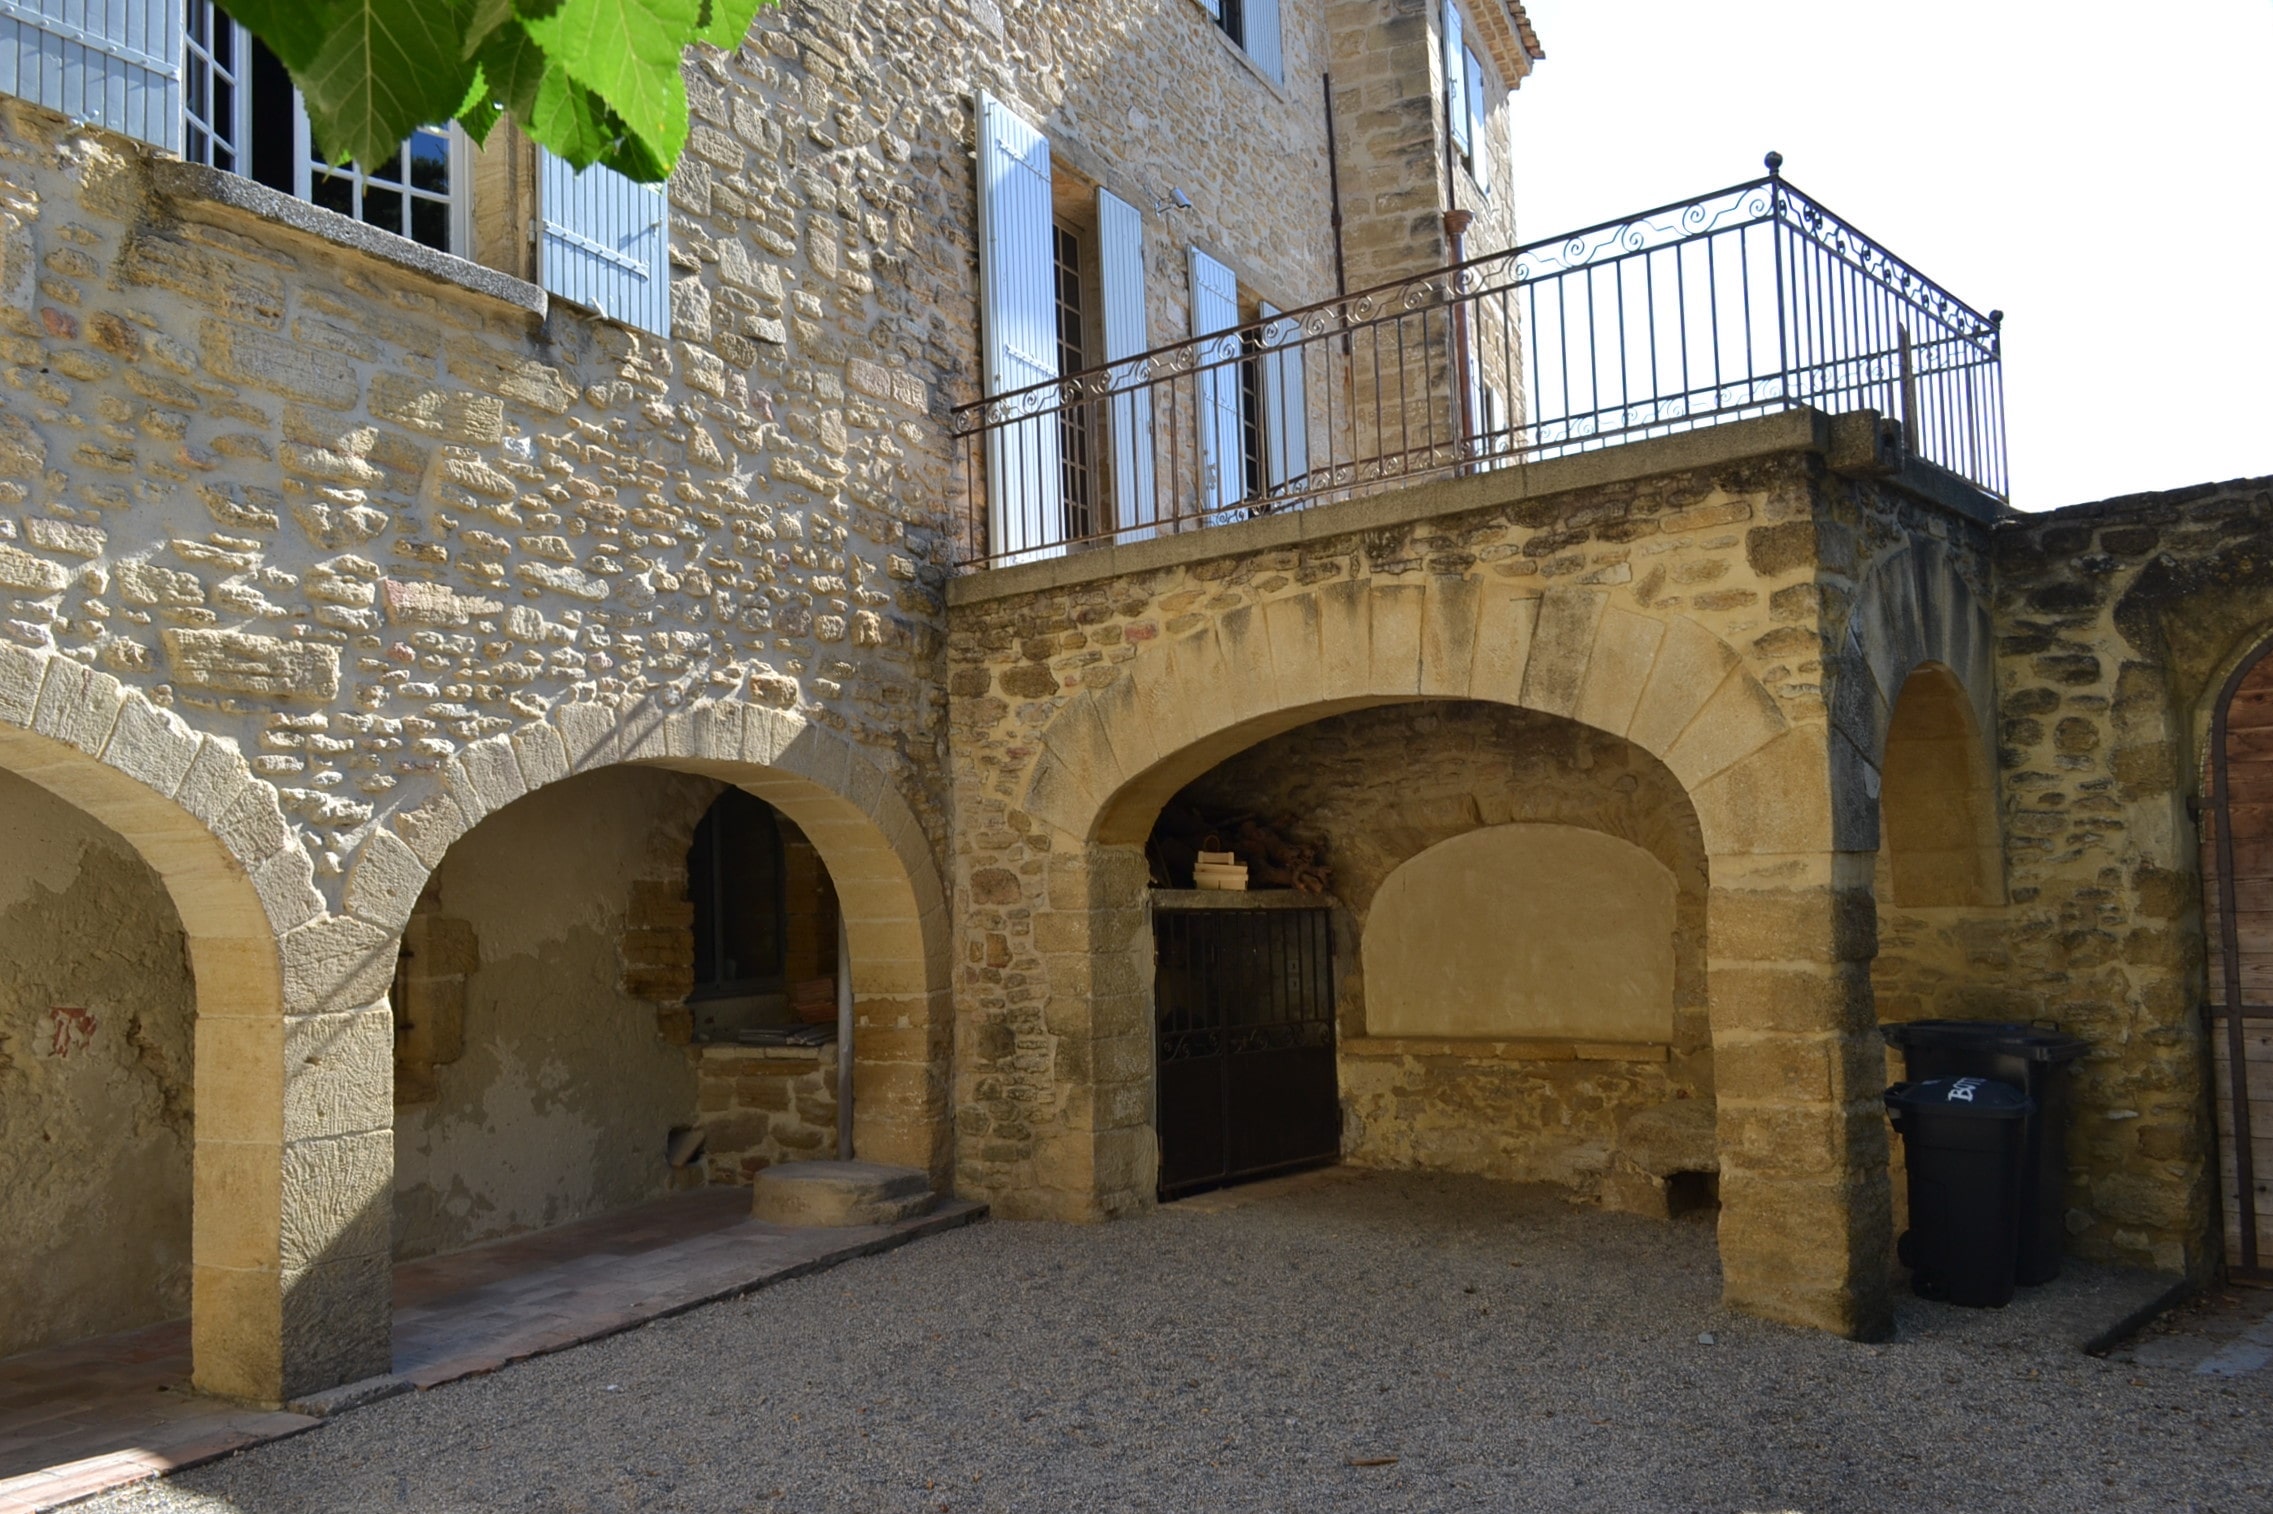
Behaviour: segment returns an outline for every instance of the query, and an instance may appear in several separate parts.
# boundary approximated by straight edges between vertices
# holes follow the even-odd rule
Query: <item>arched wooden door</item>
[[[2273,640],[2247,657],[2223,688],[2212,720],[2206,876],[2209,900],[2210,990],[2221,1183],[2225,1210],[2226,1257],[2230,1274],[2252,1280],[2273,1281]]]

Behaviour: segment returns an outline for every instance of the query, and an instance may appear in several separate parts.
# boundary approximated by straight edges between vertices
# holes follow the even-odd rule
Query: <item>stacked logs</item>
[[[1320,848],[1295,839],[1295,820],[1290,815],[1267,819],[1253,814],[1211,810],[1179,798],[1169,803],[1156,823],[1146,849],[1153,886],[1180,889],[1194,888],[1194,866],[1201,851],[1230,851],[1248,868],[1249,888],[1284,888],[1323,896],[1331,887],[1331,868],[1321,859]]]

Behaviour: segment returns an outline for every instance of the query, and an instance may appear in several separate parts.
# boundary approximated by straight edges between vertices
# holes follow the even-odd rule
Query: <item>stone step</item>
[[[936,1202],[926,1175],[921,1170],[868,1162],[825,1160],[781,1164],[761,1170],[753,1184],[752,1215],[760,1221],[787,1226],[836,1227],[890,1224],[928,1212]]]

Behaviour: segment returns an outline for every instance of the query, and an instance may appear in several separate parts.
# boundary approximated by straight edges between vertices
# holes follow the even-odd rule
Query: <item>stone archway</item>
[[[183,924],[195,983],[192,1333],[197,1386],[227,1396],[262,1401],[387,1369],[383,1187],[368,1192],[370,1132],[388,1127],[385,1011],[326,1012],[340,985],[339,956],[312,884],[313,867],[281,814],[274,789],[254,777],[231,743],[203,736],[119,681],[62,658],[0,648],[0,765],[56,795],[122,837],[159,877]],[[362,1248],[373,1215],[381,1218],[375,1257]]]
[[[952,1143],[946,1105],[948,920],[931,844],[905,799],[872,761],[844,736],[776,710],[729,698],[672,709],[649,701],[624,710],[597,703],[568,704],[510,734],[474,742],[444,766],[440,792],[372,833],[346,883],[345,903],[356,920],[390,940],[403,928],[427,875],[453,843],[488,814],[553,781],[621,764],[663,768],[728,782],[765,800],[797,824],[818,850],[836,888],[852,955],[855,1002],[855,1147],[862,1158],[921,1168],[943,1183],[950,1175]]]
[[[1526,589],[1437,576],[1422,584],[1345,581],[1232,610],[1186,636],[1143,650],[1117,679],[1069,698],[1044,727],[1015,808],[1046,836],[1039,898],[1007,869],[977,869],[968,878],[974,903],[1026,899],[1048,970],[1047,1021],[1063,1047],[1054,1127],[1034,1134],[1031,1163],[1005,1197],[1014,1209],[1075,1216],[1106,1214],[1147,1202],[1150,1177],[1148,965],[1141,841],[1164,800],[1230,753],[1321,716],[1388,702],[1444,696],[1500,702],[1575,720],[1634,742],[1678,777],[1696,812],[1710,862],[1708,975],[1723,1164],[1721,1250],[1730,1302],[1764,1314],[1862,1336],[1885,1329],[1888,1222],[1879,1052],[1871,1006],[1868,872],[1836,845],[1830,736],[1822,724],[1795,723],[1729,645],[1691,618],[1635,613],[1592,588]],[[990,1077],[982,1044],[963,1077],[968,1096]]]

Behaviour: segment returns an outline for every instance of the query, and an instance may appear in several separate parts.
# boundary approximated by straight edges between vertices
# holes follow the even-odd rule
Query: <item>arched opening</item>
[[[1557,1183],[1590,1200],[1663,1215],[1702,1205],[1717,1167],[1704,951],[1707,870],[1700,826],[1683,787],[1663,763],[1629,741],[1573,720],[1495,703],[1447,698],[1330,711],[1225,756],[1154,804],[1146,847],[1160,944],[1158,1101],[1164,1197],[1192,1179],[1177,1155],[1171,1047],[1194,1039],[1178,1017],[1202,997],[1166,976],[1224,962],[1168,938],[1200,919],[1284,914],[1308,902],[1324,914],[1331,945],[1332,1155],[1351,1163]],[[1190,858],[1208,841],[1247,868],[1249,889],[1191,891]],[[1238,1026],[1226,1042],[1299,1039],[1304,1028]],[[1289,1117],[1257,1094],[1262,1119]],[[1254,994],[1225,993],[1235,1015]],[[1122,795],[1161,787],[1149,774]]]
[[[2226,1265],[2230,1274],[2245,1281],[2273,1282],[2273,640],[2267,640],[2242,659],[2216,694],[2208,743],[2203,846],[2213,1084]]]
[[[396,1257],[408,1260],[605,1214],[690,1189],[742,1183],[771,1162],[835,1154],[837,898],[812,840],[768,802],[713,777],[623,765],[565,778],[500,808],[455,840],[430,878],[406,927],[396,986]]]
[[[1974,907],[2002,903],[2003,870],[1995,803],[1995,780],[1989,754],[1962,683],[1948,667],[1927,662],[1910,672],[1892,711],[1881,769],[1881,902],[1902,910]]]
[[[0,771],[0,1357],[188,1316],[191,1303],[195,990],[185,930],[160,878],[126,840],[65,800],[8,772]]]

